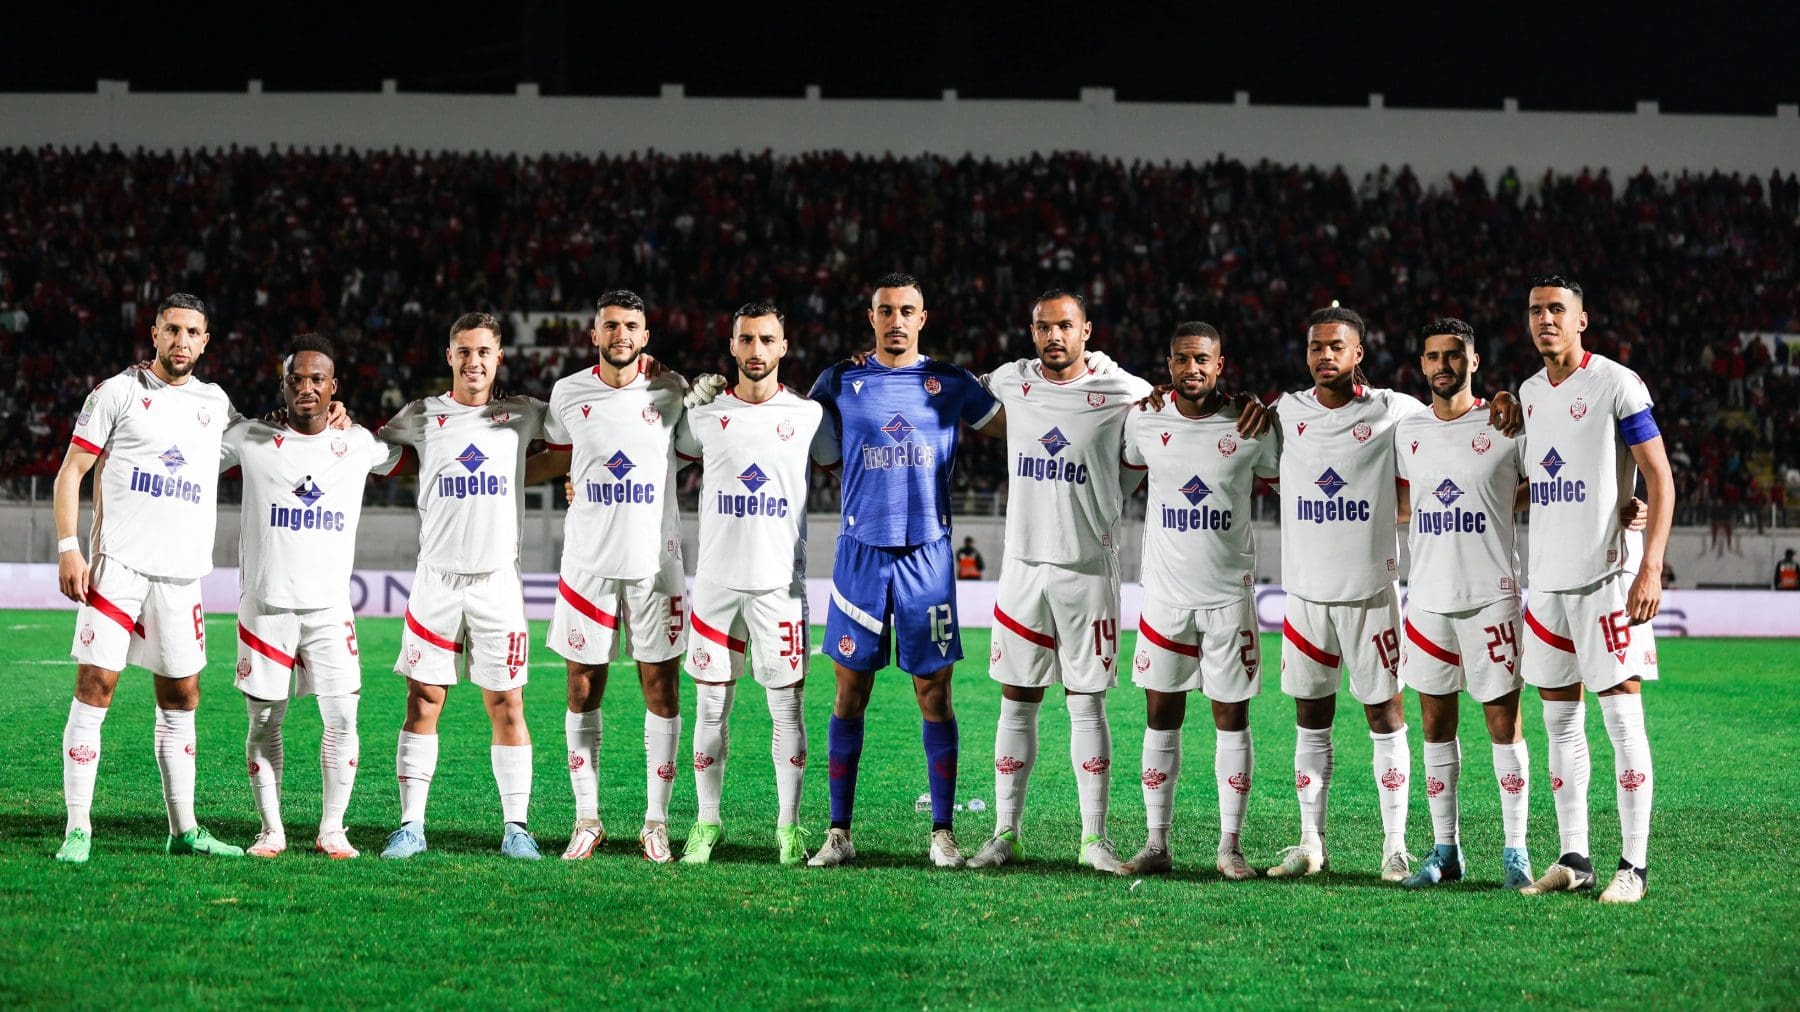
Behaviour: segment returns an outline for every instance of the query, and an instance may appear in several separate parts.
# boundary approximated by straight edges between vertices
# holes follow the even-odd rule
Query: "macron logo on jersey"
[[[1017,457],[1016,474],[1020,477],[1038,481],[1060,481],[1084,486],[1089,478],[1087,465],[1057,459],[1058,455],[1072,444],[1061,432],[1059,428],[1054,427],[1036,440],[1049,456],[1036,456],[1021,452]]]
[[[583,495],[587,502],[608,506],[631,504],[655,504],[655,485],[629,480],[628,476],[637,465],[621,451],[617,451],[602,466],[615,480],[611,482],[588,480],[583,483]]]
[[[1583,502],[1587,500],[1586,481],[1577,479],[1560,479],[1559,473],[1567,463],[1555,448],[1551,448],[1540,464],[1548,476],[1548,480],[1530,482],[1530,504],[1535,505],[1549,505],[1557,503]]]
[[[1196,475],[1191,477],[1178,491],[1188,502],[1191,508],[1185,509],[1164,505],[1160,507],[1160,522],[1165,529],[1178,531],[1201,530],[1230,531],[1233,514],[1228,510],[1221,511],[1201,504],[1213,491]]]
[[[176,473],[187,463],[177,446],[172,446],[157,457],[167,470],[167,475],[158,475],[133,466],[128,489],[132,492],[146,494],[154,498],[174,498],[193,503],[200,503],[204,491],[201,485],[178,477]]]
[[[748,489],[749,495],[735,495],[721,490],[717,495],[717,509],[721,515],[733,517],[758,516],[785,518],[789,513],[789,499],[760,495],[759,490],[771,480],[757,464],[753,463],[738,476],[738,480]]]
[[[905,467],[935,467],[935,449],[928,444],[911,442],[909,438],[917,429],[900,414],[896,414],[880,429],[893,441],[893,445],[863,446],[863,463],[865,468],[882,470]]]
[[[345,516],[343,512],[315,508],[314,504],[325,494],[313,480],[311,476],[305,476],[290,492],[303,504],[299,508],[284,506],[274,503],[270,506],[269,527],[297,531],[346,531]]]
[[[1487,517],[1484,511],[1467,511],[1453,506],[1465,493],[1451,480],[1446,477],[1431,494],[1446,508],[1442,510],[1415,510],[1413,517],[1414,529],[1424,535],[1435,535],[1456,533],[1473,534],[1485,534],[1488,528]]]
[[[1329,522],[1368,522],[1372,516],[1372,505],[1368,499],[1339,498],[1340,494],[1349,484],[1334,469],[1329,467],[1312,483],[1324,493],[1324,498],[1299,495],[1295,497],[1297,519],[1322,524]]]
[[[439,495],[446,498],[461,499],[479,495],[504,496],[508,494],[508,476],[481,472],[481,467],[490,459],[474,444],[470,444],[454,459],[468,471],[467,475],[442,474],[438,476],[437,485]]]

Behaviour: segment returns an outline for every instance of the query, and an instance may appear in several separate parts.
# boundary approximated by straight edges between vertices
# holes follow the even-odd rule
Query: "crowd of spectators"
[[[274,406],[276,361],[291,334],[314,329],[337,340],[343,398],[357,419],[376,424],[409,398],[446,388],[441,349],[448,321],[463,311],[586,313],[602,290],[631,287],[648,300],[652,352],[685,373],[722,369],[730,309],[754,297],[784,307],[792,349],[782,377],[803,390],[821,367],[871,342],[864,313],[869,279],[896,268],[923,278],[928,312],[924,349],[981,371],[1031,351],[1026,325],[1031,297],[1050,285],[1085,293],[1098,345],[1141,376],[1161,378],[1166,337],[1178,321],[1207,319],[1227,335],[1228,385],[1266,395],[1306,385],[1303,316],[1336,299],[1370,321],[1366,370],[1376,383],[1422,392],[1413,337],[1422,322],[1449,314],[1473,323],[1484,359],[1477,389],[1514,388],[1539,365],[1523,327],[1525,279],[1550,270],[1584,280],[1591,347],[1640,371],[1652,389],[1676,467],[1686,523],[1785,500],[1788,478],[1800,483],[1800,384],[1785,341],[1739,341],[1741,332],[1800,332],[1800,178],[1685,173],[1614,180],[1605,172],[1421,180],[1404,166],[1354,179],[1339,170],[1226,160],[1173,166],[1061,153],[1016,160],[803,155],[536,157],[400,152],[232,150],[169,152],[0,149],[0,355],[13,364],[10,384],[0,383],[0,475],[53,475],[85,391],[124,364],[148,357],[150,316],[164,293],[191,290],[211,307],[212,343],[199,369],[252,414]],[[528,355],[516,333],[503,384],[538,396],[593,355],[580,327],[542,327]],[[1004,487],[1000,448],[973,438],[957,481],[972,493]]]

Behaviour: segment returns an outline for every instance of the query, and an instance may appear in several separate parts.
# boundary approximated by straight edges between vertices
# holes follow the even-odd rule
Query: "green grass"
[[[361,774],[348,818],[363,860],[334,863],[304,849],[319,809],[318,712],[307,700],[289,713],[284,809],[294,850],[275,862],[171,859],[153,758],[149,677],[128,671],[107,722],[91,864],[66,868],[50,860],[64,826],[58,746],[73,683],[68,613],[3,612],[0,659],[0,1005],[306,1005],[945,1006],[1380,1005],[1791,1006],[1800,1001],[1800,962],[1790,936],[1800,917],[1791,859],[1796,846],[1796,647],[1789,641],[1670,640],[1661,645],[1663,680],[1646,695],[1659,776],[1650,899],[1635,908],[1604,908],[1587,895],[1527,899],[1499,890],[1498,807],[1476,707],[1464,705],[1464,839],[1475,882],[1415,895],[1376,879],[1380,835],[1365,731],[1352,708],[1341,713],[1330,834],[1335,872],[1307,881],[1222,882],[1210,869],[1216,822],[1206,710],[1193,707],[1173,841],[1179,870],[1167,880],[1103,878],[1072,863],[1079,830],[1062,707],[1049,702],[1024,835],[1027,863],[996,874],[933,871],[924,864],[927,819],[912,808],[925,783],[917,713],[904,675],[882,674],[870,713],[857,816],[858,868],[817,870],[776,866],[767,716],[758,691],[739,694],[724,811],[727,836],[711,867],[649,866],[636,855],[635,832],[642,810],[641,697],[628,671],[606,697],[601,809],[615,840],[585,864],[557,861],[572,813],[561,744],[561,663],[538,647],[526,709],[538,744],[532,820],[548,859],[529,867],[502,859],[484,713],[470,688],[451,693],[430,812],[431,853],[403,864],[373,858],[398,815],[392,756],[405,693],[385,668],[399,641],[398,620],[366,620],[358,627],[366,666]],[[244,712],[229,679],[230,618],[210,619],[213,657],[199,719],[199,816],[224,839],[247,844],[257,828],[243,767]],[[1292,704],[1270,686],[1252,710],[1258,763],[1244,843],[1253,863],[1267,864],[1295,837]],[[963,739],[961,796],[992,799],[992,744],[998,692],[985,676],[986,633],[970,631],[956,689]],[[1142,804],[1136,778],[1143,696],[1127,685],[1111,696],[1116,760],[1111,829],[1125,854],[1142,843]],[[806,707],[813,757],[802,820],[818,832],[826,825],[825,728],[832,687],[827,663],[815,660]],[[1557,854],[1538,703],[1527,701],[1533,857],[1539,869]],[[1610,754],[1597,708],[1590,705],[1595,856],[1604,876],[1615,858]],[[671,815],[677,841],[694,818],[693,782],[683,771]],[[1431,843],[1424,793],[1414,790],[1410,838],[1417,853]],[[961,815],[958,823],[966,852],[991,830],[991,813]],[[1417,699],[1409,698],[1416,784],[1420,781]]]

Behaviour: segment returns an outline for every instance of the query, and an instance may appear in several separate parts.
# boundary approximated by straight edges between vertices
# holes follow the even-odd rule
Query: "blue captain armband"
[[[1647,407],[1636,413],[1619,421],[1619,430],[1628,446],[1636,446],[1660,436],[1660,430],[1653,416],[1651,408]]]

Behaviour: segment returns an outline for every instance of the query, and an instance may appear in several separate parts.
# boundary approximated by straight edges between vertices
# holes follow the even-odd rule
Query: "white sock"
[[[1168,851],[1168,831],[1172,824],[1172,811],[1182,755],[1181,729],[1161,730],[1146,728],[1142,744],[1142,791],[1146,814],[1147,837],[1146,846]]]
[[[1641,694],[1621,694],[1600,697],[1603,720],[1613,745],[1616,777],[1616,792],[1622,837],[1621,857],[1635,868],[1647,868],[1647,849],[1655,784],[1652,757],[1645,727]]]
[[[1241,832],[1252,779],[1254,756],[1251,732],[1247,729],[1239,731],[1215,730],[1215,778],[1218,796],[1221,846],[1236,845]]]
[[[66,833],[77,829],[91,833],[91,808],[101,751],[101,730],[108,708],[91,706],[74,699],[66,722],[62,746],[65,803],[67,811]]]
[[[403,824],[424,822],[431,781],[437,764],[439,740],[436,734],[416,734],[402,730],[399,735],[396,757],[396,764],[401,805],[401,820]]]
[[[361,696],[354,694],[337,696],[320,696],[317,700],[323,726],[320,755],[322,786],[322,808],[319,835],[345,830],[344,818],[353,788],[360,754],[360,740],[357,730],[357,713]]]
[[[154,750],[162,780],[170,834],[178,837],[198,825],[194,813],[194,801],[196,770],[196,754],[195,717],[193,711],[169,710],[157,707],[155,711]]]
[[[1428,805],[1433,824],[1435,844],[1454,846],[1460,844],[1457,792],[1461,769],[1460,739],[1454,738],[1448,742],[1424,742],[1424,762],[1427,779]]]
[[[598,789],[597,760],[602,737],[602,711],[597,707],[590,711],[565,711],[565,736],[567,747],[569,773],[575,808],[576,821],[598,821]]]
[[[504,823],[527,824],[532,783],[532,744],[520,745],[490,745],[491,765],[501,802]]]
[[[1297,726],[1294,764],[1301,825],[1301,846],[1317,848],[1322,845],[1325,831],[1329,789],[1334,765],[1334,753],[1331,728],[1311,729]]]
[[[1494,769],[1499,790],[1504,836],[1504,846],[1508,848],[1523,848],[1527,846],[1527,822],[1529,795],[1528,752],[1527,744],[1523,740],[1512,744],[1494,744],[1492,748]]]
[[[1561,854],[1590,855],[1588,823],[1588,790],[1590,775],[1590,762],[1585,730],[1585,701],[1567,702],[1543,700],[1543,717],[1548,739],[1548,763],[1561,840]]]
[[[771,756],[774,768],[779,808],[777,826],[797,824],[807,756],[807,736],[802,711],[801,687],[799,683],[792,686],[764,689],[773,725]]]
[[[1038,714],[1041,703],[1017,701],[1002,697],[1000,713],[996,731],[995,762],[996,831],[1008,828],[1018,837],[1029,779],[1035,765],[1038,749]]]
[[[729,740],[729,715],[735,700],[735,685],[696,683],[696,702],[693,735],[693,758],[697,803],[697,822],[719,824],[723,774],[728,756]]]
[[[1078,790],[1083,836],[1105,836],[1109,798],[1112,745],[1103,692],[1092,694],[1074,694],[1066,696],[1071,726],[1070,753]]]
[[[248,722],[245,750],[249,779],[264,832],[285,836],[280,811],[280,788],[284,766],[284,748],[282,728],[287,708],[287,700],[268,701],[245,696]]]
[[[680,715],[664,719],[646,710],[644,721],[644,737],[647,796],[645,819],[646,824],[667,823],[667,810],[676,774],[676,759],[682,724]]]
[[[1405,833],[1408,814],[1410,766],[1411,757],[1405,724],[1388,734],[1369,733],[1373,743],[1373,775],[1376,783],[1384,835],[1384,852],[1405,849]]]

